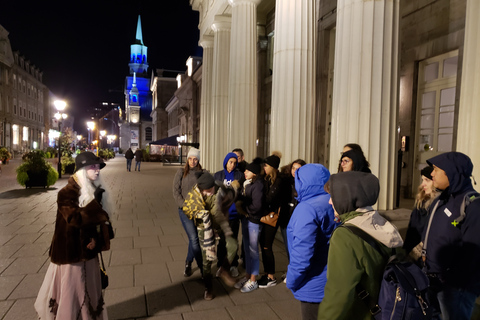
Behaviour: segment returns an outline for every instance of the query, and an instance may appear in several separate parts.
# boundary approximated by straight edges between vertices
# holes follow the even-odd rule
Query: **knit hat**
[[[248,170],[256,175],[259,175],[261,172],[261,167],[262,159],[260,158],[255,158],[252,162],[246,165],[246,170]]]
[[[207,171],[198,171],[200,172],[196,172],[195,174],[197,178],[197,183],[198,187],[202,190],[207,190],[211,188],[215,185],[215,180],[213,176]]]
[[[421,175],[424,176],[429,179],[432,180],[432,178],[431,174],[433,170],[433,167],[429,166],[427,166],[421,170]]]
[[[196,148],[192,147],[189,151],[187,155],[187,159],[191,157],[193,157],[197,158],[198,161],[200,161],[200,150]]]
[[[279,168],[280,160],[280,158],[276,155],[272,155],[268,157],[267,157],[264,162],[274,168],[277,169]]]
[[[90,152],[83,152],[79,154],[78,154],[75,159],[76,171],[84,167],[97,164],[100,164],[100,169],[104,168],[106,165],[101,158],[97,157],[94,153]]]

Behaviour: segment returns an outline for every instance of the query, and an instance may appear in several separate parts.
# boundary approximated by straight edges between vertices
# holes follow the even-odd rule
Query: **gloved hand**
[[[103,192],[105,192],[105,189],[101,188],[101,185],[100,185],[95,189],[94,194],[95,200],[99,203],[101,203],[102,197]]]

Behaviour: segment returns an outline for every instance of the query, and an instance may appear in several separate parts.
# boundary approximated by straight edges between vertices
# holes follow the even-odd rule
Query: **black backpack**
[[[369,244],[381,254],[387,262],[383,274],[381,282],[378,302],[373,301],[368,292],[358,283],[356,290],[359,297],[366,304],[375,320],[385,320],[418,319],[420,320],[432,318],[432,311],[427,302],[426,296],[429,283],[428,278],[417,265],[411,262],[399,260],[396,255],[388,256],[381,250],[380,245],[373,237],[361,229],[351,224],[342,225]]]

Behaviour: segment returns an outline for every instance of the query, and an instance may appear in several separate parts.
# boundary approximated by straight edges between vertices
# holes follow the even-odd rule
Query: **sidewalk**
[[[173,178],[178,166],[164,166],[160,163],[142,162],[141,172],[126,172],[124,157],[118,157],[107,162],[107,166],[101,172],[117,210],[113,218],[113,225],[116,231],[111,250],[103,254],[111,284],[104,293],[110,319],[164,319],[169,320],[192,319],[300,319],[300,305],[283,283],[269,289],[260,289],[248,294],[243,294],[238,290],[224,286],[220,280],[214,280],[215,300],[203,301],[204,288],[198,268],[194,268],[194,273],[189,279],[182,276],[188,241],[179,219],[177,209],[172,196]],[[25,189],[8,178],[4,171],[0,180],[0,320],[32,320],[37,319],[33,304],[49,263],[48,250],[54,228],[57,192],[67,183],[68,175],[63,176],[55,185],[47,189]],[[274,245],[278,279],[287,270],[287,260],[283,244],[277,240]],[[5,186],[4,178],[10,182]],[[15,166],[10,165],[13,172]]]

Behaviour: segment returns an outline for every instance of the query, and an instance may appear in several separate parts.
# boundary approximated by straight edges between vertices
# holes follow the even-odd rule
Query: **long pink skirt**
[[[43,282],[34,305],[40,319],[52,320],[56,319],[83,320],[90,319],[107,320],[108,318],[103,299],[102,292],[98,258],[71,264],[59,265],[50,263]]]

